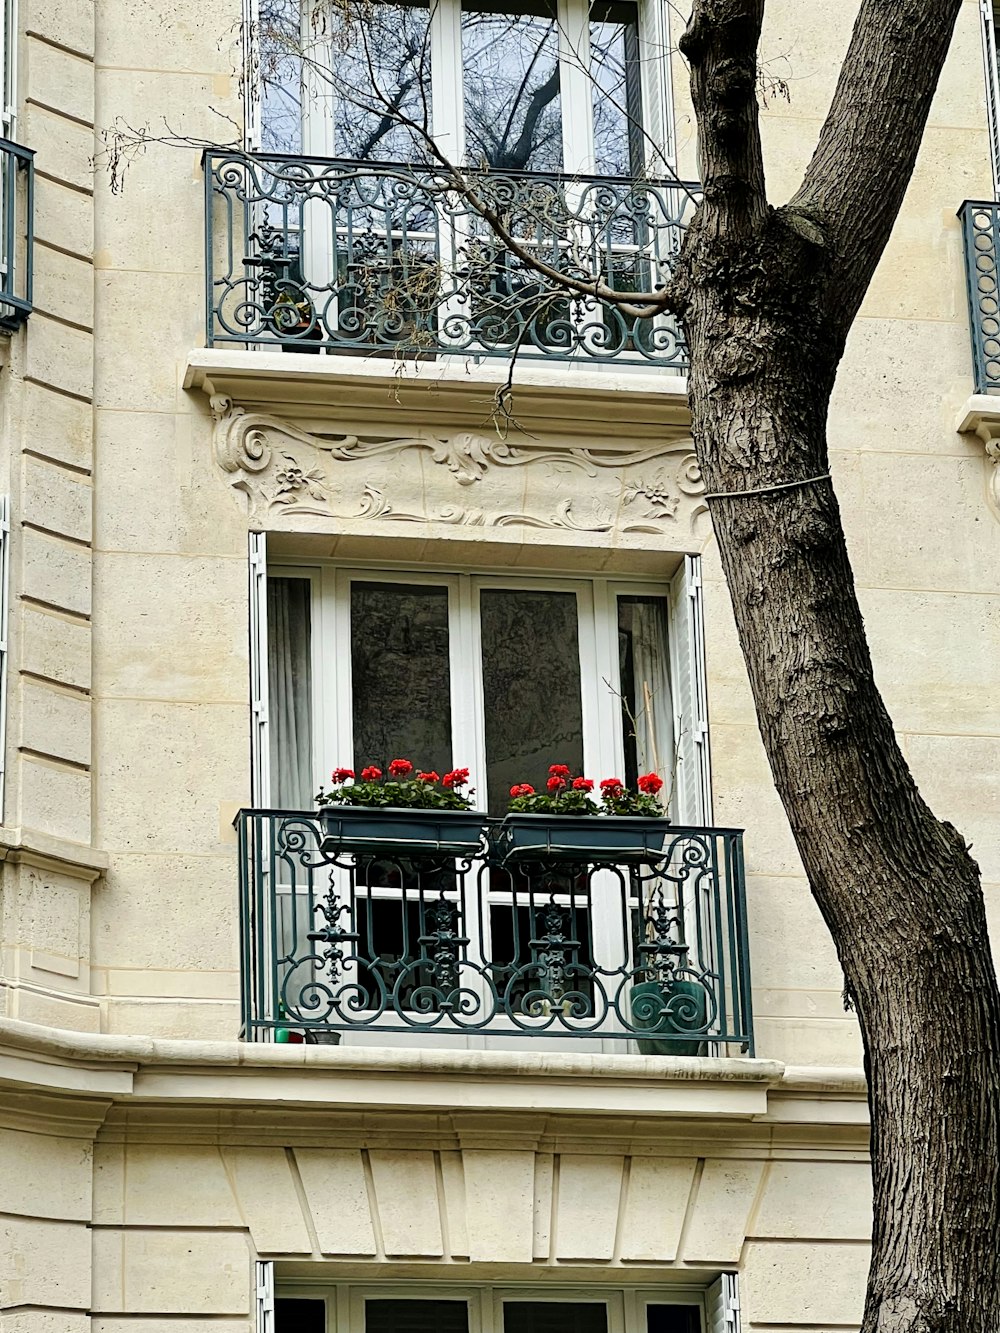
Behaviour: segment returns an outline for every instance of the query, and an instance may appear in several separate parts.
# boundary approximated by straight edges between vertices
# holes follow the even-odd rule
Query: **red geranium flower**
[[[413,765],[409,760],[396,758],[392,760],[389,765],[389,775],[395,778],[404,778],[410,774],[413,770]]]
[[[415,775],[418,781],[429,783],[437,783],[441,779],[436,771],[430,771],[428,772],[419,772]]]
[[[592,791],[594,786],[594,781],[581,776],[574,779],[572,783],[573,789],[588,792]]]
[[[556,777],[569,778],[571,770],[568,766],[561,764],[552,764],[549,769],[549,774]]]
[[[513,797],[527,796],[535,794],[535,789],[529,784],[516,784],[510,788],[510,795]]]
[[[637,780],[637,786],[640,792],[652,795],[656,795],[663,787],[663,780],[656,774],[651,772],[647,774],[639,776]]]
[[[361,774],[362,780],[369,782],[379,780],[383,775],[381,769],[373,765],[363,769]]]
[[[557,775],[551,775],[547,781],[547,787],[550,792],[557,792],[563,789],[566,785],[566,779]]]
[[[331,781],[335,784],[340,784],[349,779],[353,779],[355,775],[353,770],[348,768],[336,768],[331,775]]]
[[[605,779],[600,782],[600,787],[602,791],[615,791],[623,788],[623,784],[621,780],[615,777]]]
[[[447,788],[460,787],[466,785],[469,777],[469,768],[463,768],[450,771],[442,779],[442,785]]]

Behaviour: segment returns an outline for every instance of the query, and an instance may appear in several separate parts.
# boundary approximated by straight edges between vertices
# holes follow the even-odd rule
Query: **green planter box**
[[[699,1056],[707,1054],[707,1041],[703,1031],[707,1025],[708,997],[704,986],[699,982],[681,978],[672,982],[665,992],[659,981],[642,982],[633,987],[630,996],[632,1024],[636,1030],[648,1032],[650,1036],[637,1039],[640,1053],[647,1055]]]
[[[507,814],[500,829],[498,843],[503,860],[509,863],[555,860],[583,863],[638,864],[654,862],[662,859],[664,842],[669,833],[669,821],[664,818],[637,816]]]
[[[438,854],[454,856],[473,856],[482,846],[486,815],[474,810],[434,810],[336,805],[321,808],[318,813],[322,832],[321,849],[329,853],[340,850],[364,852],[374,855],[385,852],[403,855]]]

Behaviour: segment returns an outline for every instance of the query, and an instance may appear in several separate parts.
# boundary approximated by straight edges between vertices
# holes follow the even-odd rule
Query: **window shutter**
[[[671,585],[671,669],[674,692],[676,762],[675,803],[678,821],[684,824],[710,824],[712,820],[712,799],[707,704],[707,686],[700,556],[686,556]]]
[[[672,92],[670,84],[670,44],[669,21],[665,0],[640,0],[639,12],[641,87],[643,108],[643,158],[647,171],[653,179],[664,176],[666,168],[672,167],[675,159],[672,106]]]
[[[9,498],[4,496],[0,498],[0,824],[3,820],[6,740],[8,654],[10,536],[9,511]]]
[[[250,153],[261,148],[261,89],[259,0],[243,0],[242,19],[242,53],[243,57],[242,88],[244,111],[244,146]]]
[[[725,1273],[707,1289],[705,1299],[706,1333],[740,1333],[741,1327],[738,1282],[738,1274]]]
[[[993,0],[980,0],[980,12],[985,79],[987,121],[994,183],[994,197],[1000,197],[1000,76],[998,70],[996,32],[996,14]]]
[[[274,1333],[275,1328],[274,1313],[274,1267],[271,1261],[257,1261],[255,1265],[255,1318],[254,1333]]]
[[[251,728],[251,805],[256,808],[267,808],[270,798],[270,779],[268,713],[268,652],[266,534],[251,533],[249,539],[249,597]]]

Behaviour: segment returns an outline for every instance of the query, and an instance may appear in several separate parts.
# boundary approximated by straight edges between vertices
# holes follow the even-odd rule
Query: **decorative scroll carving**
[[[987,499],[995,517],[1000,520],[1000,412],[991,410],[976,414],[967,425],[959,426],[960,430],[968,429],[982,441],[991,464],[988,474],[987,485]]]
[[[500,439],[463,431],[451,436],[413,436],[394,438],[312,434],[281,418],[246,411],[219,395],[211,400],[215,423],[215,453],[220,466],[232,476],[232,485],[247,495],[253,517],[331,518],[345,522],[376,519],[399,523],[441,523],[479,527],[518,527],[580,531],[667,534],[674,530],[682,514],[689,521],[706,506],[696,498],[705,490],[689,440],[665,440],[636,449],[569,445],[562,447],[516,446]],[[341,476],[338,465],[362,463],[384,473],[411,451],[419,451],[450,473],[458,487],[476,487],[506,469],[545,466],[550,474],[581,472],[592,478],[608,473],[608,485],[596,496],[560,498],[554,508],[509,509],[497,493],[493,507],[426,503],[422,509],[387,498],[389,482],[346,468]]]

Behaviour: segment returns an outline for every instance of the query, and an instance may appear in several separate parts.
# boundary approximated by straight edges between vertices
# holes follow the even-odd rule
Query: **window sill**
[[[477,364],[465,356],[422,362],[332,355],[319,357],[303,353],[259,352],[224,347],[196,349],[189,354],[183,385],[188,389],[199,389],[211,398],[226,398],[237,404],[280,411],[282,415],[302,419],[340,419],[348,412],[353,419],[383,420],[389,412],[394,421],[435,426],[441,424],[482,429],[489,419],[508,370],[506,363]],[[601,435],[627,427],[633,435],[656,437],[668,426],[683,434],[690,426],[686,379],[641,366],[600,368],[567,361],[551,364],[520,364],[515,368],[513,402],[517,424],[526,432],[547,434],[568,430],[585,435]]]

